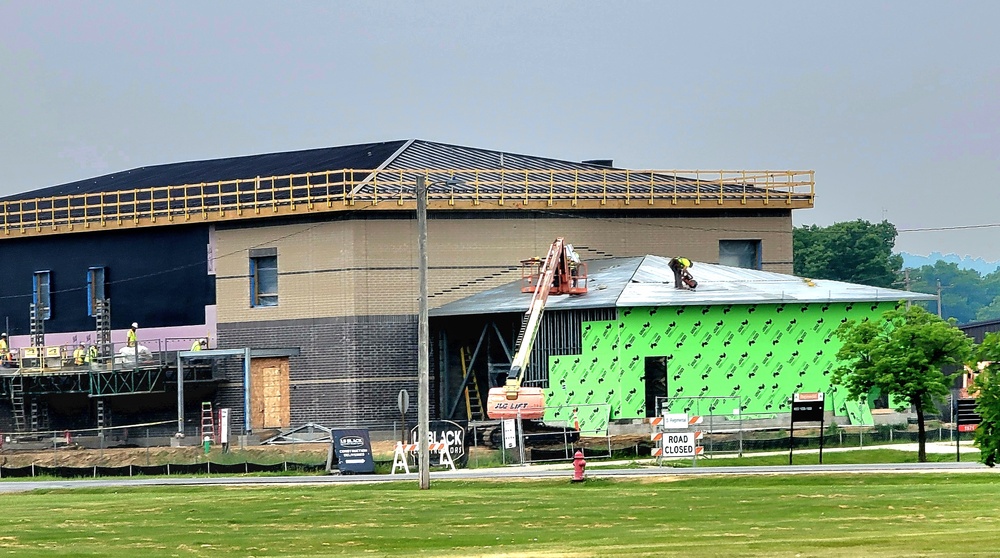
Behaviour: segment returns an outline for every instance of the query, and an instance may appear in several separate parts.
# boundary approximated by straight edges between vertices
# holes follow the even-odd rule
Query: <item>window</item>
[[[105,267],[92,267],[88,269],[87,280],[87,293],[88,315],[92,317],[96,315],[97,301],[102,301],[106,298],[105,289]]]
[[[250,249],[250,279],[251,307],[272,307],[278,305],[278,279],[277,252],[276,248],[268,248],[264,249]]]
[[[51,318],[50,280],[50,271],[39,271],[34,273],[33,290],[33,302],[37,310],[41,312],[42,319],[47,320]]]
[[[761,269],[761,240],[719,240],[719,263],[722,265],[751,269]]]

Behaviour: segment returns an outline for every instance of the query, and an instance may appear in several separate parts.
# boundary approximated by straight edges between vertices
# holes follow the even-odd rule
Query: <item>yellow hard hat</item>
[[[692,265],[691,261],[686,258],[682,257],[677,259],[679,262],[686,267],[691,267]]]

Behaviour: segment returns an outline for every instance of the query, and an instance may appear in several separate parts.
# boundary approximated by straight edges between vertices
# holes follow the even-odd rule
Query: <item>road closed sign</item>
[[[669,432],[662,434],[662,457],[694,457],[696,454],[696,432]]]

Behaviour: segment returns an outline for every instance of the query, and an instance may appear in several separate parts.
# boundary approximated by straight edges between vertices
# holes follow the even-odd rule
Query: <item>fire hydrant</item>
[[[583,482],[585,479],[585,472],[586,462],[582,450],[576,450],[573,461],[574,473],[571,482]]]

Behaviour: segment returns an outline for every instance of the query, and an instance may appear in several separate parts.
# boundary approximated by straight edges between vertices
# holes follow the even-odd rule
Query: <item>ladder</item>
[[[44,327],[44,323],[45,307],[35,303],[30,304],[30,325],[31,347],[44,347],[44,338],[45,334]],[[39,355],[40,361],[44,355]]]
[[[32,400],[30,404],[30,416],[31,432],[36,433],[48,430],[49,423],[48,406],[43,402]]]
[[[99,398],[96,403],[97,411],[97,425],[99,429],[103,429],[105,426],[106,420],[104,400],[103,398]]]
[[[202,402],[201,421],[201,437],[202,441],[207,435],[212,441],[216,441],[216,432],[214,414],[211,402]]]
[[[467,372],[466,354],[467,354],[465,347],[460,349],[460,355],[463,373],[463,377],[467,374],[470,376],[465,389],[465,400],[468,420],[485,420],[482,398],[477,379],[476,374]]]
[[[99,358],[103,360],[111,357],[113,352],[113,348],[111,340],[111,310],[110,299],[99,299],[95,301],[95,319],[96,325],[95,332]]]
[[[25,405],[24,384],[24,378],[20,375],[12,376],[11,383],[11,397],[12,411],[14,420],[15,432],[19,434],[24,432],[26,427]]]

